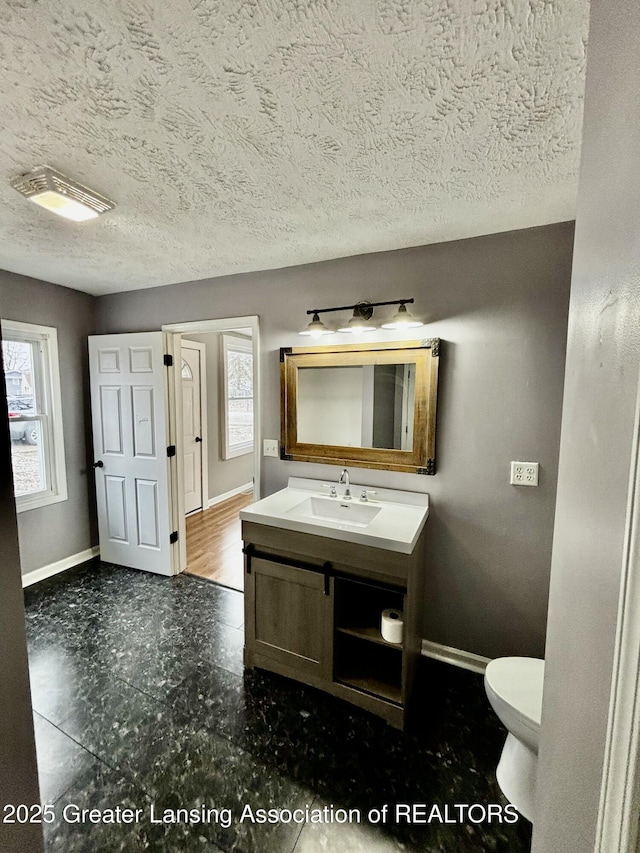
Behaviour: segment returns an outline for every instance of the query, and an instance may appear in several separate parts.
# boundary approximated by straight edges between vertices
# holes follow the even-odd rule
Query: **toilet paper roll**
[[[384,610],[381,615],[381,636],[388,642],[396,644],[401,644],[403,639],[403,629],[404,625],[403,618],[403,612],[396,609],[390,608]]]

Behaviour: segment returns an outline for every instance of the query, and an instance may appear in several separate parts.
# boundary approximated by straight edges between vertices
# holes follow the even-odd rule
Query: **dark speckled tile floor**
[[[45,828],[46,850],[70,853],[233,851],[244,853],[382,853],[401,850],[428,853],[519,853],[530,850],[530,827],[524,819],[515,824],[488,822],[371,825],[366,818],[369,810],[386,804],[419,803],[446,805],[503,803],[493,775],[505,734],[488,707],[480,676],[426,660],[422,662],[420,695],[410,730],[402,734],[375,717],[320,692],[272,674],[242,670],[243,595],[190,576],[165,578],[93,561],[25,590],[33,706],[43,802],[53,803],[57,820]],[[362,823],[253,823],[239,820],[245,804],[255,808],[358,809]],[[80,809],[114,809],[117,805],[141,810],[137,822],[116,824],[62,821]],[[151,822],[152,804],[157,815],[165,809],[219,809],[219,822],[163,824]]]

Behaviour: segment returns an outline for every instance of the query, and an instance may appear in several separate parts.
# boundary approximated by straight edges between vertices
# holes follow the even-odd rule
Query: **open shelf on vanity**
[[[392,608],[404,611],[404,591],[388,586],[380,585],[367,581],[341,577],[335,579],[335,632],[356,637],[392,649],[402,651],[403,645],[390,643],[383,638],[380,631],[381,614],[384,609]]]
[[[339,683],[396,704],[402,704],[403,644],[391,644],[383,638],[380,631],[381,612],[387,608],[404,609],[404,590],[356,578],[336,577],[334,591],[334,678]]]
[[[364,627],[336,627],[336,632],[355,637],[375,643],[385,647],[397,650],[401,652],[403,647],[402,644],[398,644],[390,643],[383,638],[378,627],[366,626]]]
[[[389,644],[375,645],[358,636],[339,633],[335,637],[334,656],[334,677],[337,682],[394,703],[402,704],[402,649]]]

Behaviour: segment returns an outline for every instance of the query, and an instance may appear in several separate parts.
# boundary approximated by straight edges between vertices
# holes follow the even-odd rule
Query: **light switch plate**
[[[279,441],[276,439],[263,439],[263,457],[279,457]]]
[[[522,486],[538,486],[539,463],[535,462],[531,462],[511,461],[511,468],[510,484]]]

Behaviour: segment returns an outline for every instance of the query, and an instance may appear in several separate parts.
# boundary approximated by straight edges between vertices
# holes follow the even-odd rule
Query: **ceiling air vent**
[[[27,174],[11,179],[11,186],[31,201],[52,212],[75,221],[83,221],[95,217],[116,207],[115,203],[78,182],[47,166],[38,167]]]

